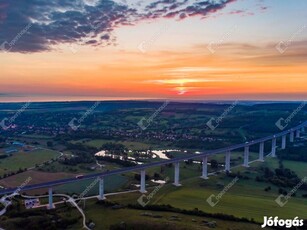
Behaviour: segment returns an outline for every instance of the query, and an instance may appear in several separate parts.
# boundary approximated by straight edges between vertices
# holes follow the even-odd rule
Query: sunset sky
[[[0,101],[26,101],[104,99],[158,99],[191,100],[307,100],[307,0],[153,0],[113,0],[57,0],[0,0]]]

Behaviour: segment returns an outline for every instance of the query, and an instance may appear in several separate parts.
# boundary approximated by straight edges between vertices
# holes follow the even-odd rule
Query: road
[[[96,165],[97,165],[101,168],[105,167],[105,166],[99,163],[97,159],[96,161]]]
[[[79,211],[82,216],[83,220],[83,228],[89,230],[91,229],[87,227],[86,222],[86,217],[83,211],[78,205],[74,199],[68,195],[64,194],[53,194],[53,197],[63,197],[67,199],[66,202],[72,203],[70,204],[75,207],[76,207],[78,211]],[[31,196],[21,195],[22,197],[27,199],[40,198],[48,198],[48,195],[35,196]],[[42,205],[35,208],[38,208],[45,207],[49,205],[49,204],[45,205]],[[58,202],[53,203],[54,205],[56,204],[60,204],[65,202],[63,201]]]
[[[83,228],[90,230],[87,226],[86,223],[86,216],[83,210],[81,209],[76,201],[79,200],[86,200],[91,199],[98,198],[98,196],[94,196],[86,197],[78,199],[79,198],[75,199],[68,195],[64,194],[53,194],[53,197],[62,197],[66,198],[66,202],[72,203],[70,204],[78,209],[77,210],[80,212],[81,216],[82,214],[83,222],[82,220]],[[128,191],[127,191],[112,193],[105,194],[105,196],[110,196],[123,194],[137,192],[140,190],[130,190]],[[35,196],[21,195],[21,197],[27,199],[44,198],[48,198],[48,195],[41,195]],[[40,208],[47,207],[49,204],[45,205],[36,206],[35,208]],[[64,203],[64,201],[60,201],[58,202],[54,202],[53,205],[60,204]],[[5,208],[4,212],[4,214],[6,210]]]

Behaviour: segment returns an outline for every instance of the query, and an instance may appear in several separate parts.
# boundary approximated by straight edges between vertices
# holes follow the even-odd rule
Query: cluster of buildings
[[[3,149],[3,153],[8,154],[10,154],[15,153],[20,151],[27,152],[31,151],[35,148],[33,146],[27,145],[23,143],[15,141],[8,143],[9,147]]]
[[[125,137],[132,138],[139,138],[141,137],[150,139],[154,139],[164,141],[175,141],[180,139],[187,140],[194,140],[211,141],[215,141],[216,139],[212,137],[201,137],[198,135],[194,135],[183,133],[184,134],[172,133],[166,133],[155,131],[149,131],[145,133],[140,132],[138,131],[134,131],[118,130],[114,131],[110,130],[107,130],[102,133],[106,135],[114,137],[115,136]]]

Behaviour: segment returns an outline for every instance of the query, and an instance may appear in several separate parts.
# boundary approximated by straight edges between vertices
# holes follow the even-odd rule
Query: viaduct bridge
[[[307,121],[299,125],[290,129],[277,134],[255,140],[248,142],[214,150],[205,151],[198,154],[194,154],[162,161],[145,164],[132,167],[124,168],[93,174],[85,175],[81,178],[71,178],[58,180],[19,187],[0,190],[0,195],[11,194],[16,195],[20,192],[44,188],[48,188],[49,200],[48,208],[53,208],[53,196],[52,187],[60,185],[67,184],[82,180],[93,179],[99,178],[99,199],[105,199],[104,192],[104,178],[108,176],[130,172],[135,171],[139,171],[141,176],[140,181],[140,193],[146,193],[145,182],[145,170],[149,168],[169,164],[171,163],[175,165],[174,170],[174,181],[173,185],[180,186],[179,176],[180,172],[180,162],[192,159],[202,159],[202,173],[201,178],[208,179],[207,161],[209,156],[222,153],[226,154],[225,161],[225,171],[230,171],[231,164],[230,166],[231,151],[239,149],[244,149],[244,158],[243,167],[249,167],[249,152],[250,146],[259,145],[259,161],[264,161],[264,146],[265,142],[271,142],[272,147],[270,155],[272,157],[276,157],[277,139],[281,137],[281,149],[286,149],[287,137],[289,134],[289,141],[294,143],[294,137],[299,138],[301,132],[305,132],[305,128],[307,125]]]

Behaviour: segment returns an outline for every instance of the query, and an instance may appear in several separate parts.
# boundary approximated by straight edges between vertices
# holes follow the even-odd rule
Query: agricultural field
[[[303,210],[306,210],[306,199],[302,198],[293,198],[287,203],[286,207],[282,208],[274,201],[279,196],[277,187],[273,188],[273,192],[268,193],[264,192],[265,184],[253,182],[248,183],[245,181],[239,181],[227,192],[225,194],[216,206],[212,207],[207,203],[207,199],[212,195],[217,195],[222,191],[215,183],[224,181],[225,186],[226,185],[231,182],[222,180],[209,182],[201,182],[198,178],[198,182],[202,183],[202,187],[196,185],[194,180],[182,182],[183,186],[181,188],[165,187],[165,190],[161,190],[160,195],[153,203],[156,204],[170,204],[175,207],[179,207],[183,209],[192,209],[196,207],[203,211],[211,213],[223,213],[240,217],[253,218],[258,221],[263,220],[263,215],[272,216],[278,216],[282,218],[289,218],[295,213],[299,213],[301,214],[300,218],[307,218],[307,213]]]
[[[79,195],[83,193],[87,188],[91,187],[91,189],[84,195],[87,196],[91,196],[98,195],[98,181],[92,180],[83,180],[71,184],[67,184],[56,187],[55,190],[56,193],[77,194]],[[104,181],[105,191],[106,193],[110,192],[114,192],[121,191],[121,189],[128,181],[129,180],[125,177],[120,175],[113,175],[115,176],[106,177]]]
[[[247,171],[242,167],[235,170],[241,171],[241,174],[249,177],[251,179],[239,179],[222,197],[222,198],[216,206],[212,207],[207,203],[207,199],[212,195],[217,195],[223,191],[223,187],[231,183],[234,179],[226,177],[223,173],[216,176],[210,176],[209,180],[205,180],[195,177],[191,179],[194,173],[187,173],[187,170],[181,170],[181,187],[175,187],[169,183],[161,188],[151,201],[150,199],[150,204],[169,204],[177,208],[190,210],[197,208],[208,213],[223,213],[240,217],[252,218],[258,221],[262,221],[264,215],[277,216],[284,218],[292,217],[294,213],[301,213],[300,218],[307,218],[306,207],[307,199],[302,197],[303,192],[298,191],[296,197],[292,197],[284,207],[280,207],[274,200],[279,196],[278,187],[271,185],[272,189],[270,192],[263,191],[269,184],[261,182],[257,182],[253,179],[257,174],[253,169],[254,165]],[[126,204],[135,203],[140,195],[134,194],[126,194],[111,199],[115,201]],[[274,159],[270,159],[267,164],[272,164],[275,160],[278,165],[278,160]],[[305,168],[301,166],[301,170],[305,170],[307,163],[305,163]],[[301,171],[297,169],[298,174]],[[146,189],[148,190],[150,194],[150,189]]]
[[[96,171],[102,171],[100,170],[92,170],[88,169],[92,166],[95,166],[95,164],[86,164],[86,163],[75,165],[65,165],[58,162],[52,162],[51,164],[45,165],[41,167],[40,167],[39,171],[50,172],[59,172],[76,173],[80,173],[84,174],[88,173],[92,173]]]
[[[151,211],[141,210],[137,210],[126,208],[118,209],[114,209],[97,204],[95,199],[87,201],[84,209],[86,216],[102,229],[110,229],[110,226],[113,225],[122,223],[127,224],[138,224],[138,225],[148,229],[156,229],[160,227],[159,229],[166,229],[170,230],[177,229],[207,229],[204,223],[207,222],[216,222],[217,227],[213,228],[218,230],[239,229],[247,229],[254,230],[259,229],[259,226],[255,224],[232,222],[234,221],[226,221],[218,219],[202,217],[190,215],[179,214],[171,212]],[[75,225],[73,229],[79,229],[81,230],[80,225]]]
[[[33,151],[25,152],[21,152],[15,153],[11,156],[0,160],[0,176],[4,175],[5,173],[14,172],[18,171],[20,168],[22,169],[34,167],[38,164],[38,165],[56,158],[61,154],[55,151],[44,149],[38,149]]]
[[[283,160],[283,164],[285,168],[288,168],[292,170],[302,179],[305,177],[307,177],[307,163],[305,162],[293,161],[287,160]],[[277,168],[278,166],[278,161],[275,160],[270,158],[267,158],[265,162],[264,161],[264,165],[270,168]]]
[[[11,187],[17,187],[22,185],[25,181],[29,181],[28,185],[33,184],[47,182],[51,180],[57,180],[72,177],[74,177],[74,175],[75,174],[62,172],[54,173],[43,172],[39,171],[30,170],[25,172],[14,175],[4,179],[0,180],[0,185],[6,187],[6,188]],[[46,189],[45,189],[38,191],[33,191],[27,193],[29,194],[36,194],[42,192],[46,192]]]

